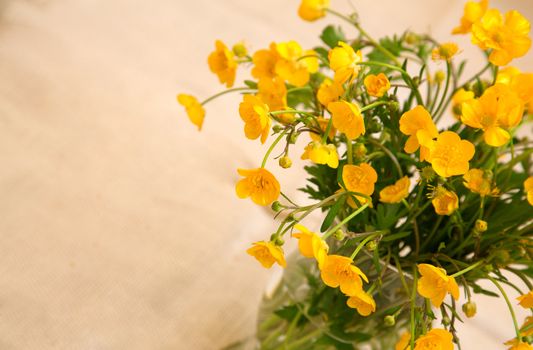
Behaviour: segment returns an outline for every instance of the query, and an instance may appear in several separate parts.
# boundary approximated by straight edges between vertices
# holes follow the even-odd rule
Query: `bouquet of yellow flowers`
[[[192,123],[201,129],[207,102],[230,91],[243,93],[239,109],[246,138],[270,144],[258,169],[238,169],[237,197],[250,199],[259,206],[271,206],[274,218],[281,220],[277,232],[254,244],[246,251],[267,269],[277,264],[287,269],[273,297],[265,301],[257,333],[258,349],[358,349],[365,346],[374,349],[450,350],[460,346],[455,324],[476,315],[475,293],[503,297],[513,319],[514,337],[505,345],[514,350],[533,349],[533,317],[528,317],[521,327],[513,308],[533,308],[532,281],[533,183],[530,140],[517,134],[519,127],[527,122],[533,109],[533,75],[508,66],[514,58],[524,56],[531,46],[530,23],[515,9],[504,14],[490,7],[487,0],[466,2],[463,16],[452,34],[470,34],[472,43],[483,51],[488,62],[475,76],[462,78],[466,61],[457,62],[458,46],[452,42],[441,43],[427,35],[409,32],[376,40],[363,29],[356,14],[346,16],[330,8],[329,0],[302,0],[297,15],[310,22],[331,14],[344,20],[357,32],[357,37],[348,41],[341,27],[327,26],[320,37],[323,43],[307,51],[294,41],[274,43],[249,55],[246,46],[239,42],[231,50],[220,40],[208,58],[209,68],[228,89],[201,102],[191,95],[181,94],[177,97]],[[303,190],[313,202],[300,206],[281,191],[280,183],[265,166],[277,145],[282,151],[277,158],[282,169],[291,168],[290,152],[310,162],[305,168],[309,176]],[[323,221],[318,233],[305,227],[306,215],[321,211]],[[251,67],[252,80],[245,80],[242,87],[233,88],[237,67]],[[286,239],[297,239],[300,255],[286,259],[283,247]],[[514,303],[501,285],[510,285],[521,295]],[[455,118],[449,127],[439,127],[439,121],[447,112]],[[478,282],[484,278],[494,284],[499,293],[484,289]],[[306,146],[296,150],[296,138],[310,137]],[[433,61],[441,61],[446,70],[435,71]],[[504,277],[503,271],[517,276],[517,284]],[[466,301],[457,305],[462,288]]]

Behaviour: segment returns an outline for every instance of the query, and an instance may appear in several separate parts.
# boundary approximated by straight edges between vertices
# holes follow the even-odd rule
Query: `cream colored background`
[[[254,50],[265,46],[272,40],[298,40],[308,47],[316,43],[320,28],[334,19],[330,18],[311,25],[296,18],[297,1],[203,0],[85,0],[2,0],[0,22],[0,349],[215,349],[253,333],[257,305],[271,272],[264,270],[243,252],[252,241],[266,238],[274,227],[268,212],[234,196],[235,168],[257,166],[264,149],[242,136],[242,124],[237,114],[238,96],[226,97],[208,105],[204,130],[198,134],[174,99],[177,92],[190,92],[203,98],[222,89],[205,64],[216,37],[230,43],[245,39]],[[463,0],[353,1],[367,29],[376,36],[408,29],[431,32],[440,40],[450,40],[449,31],[461,15]],[[514,335],[503,300],[479,298],[479,316],[463,328],[465,349],[502,349],[501,342]],[[289,194],[302,185],[303,174],[295,170],[283,173],[271,164]],[[531,0],[491,1],[501,9],[516,7],[533,20],[533,5]],[[465,56],[479,58],[466,37],[460,40]],[[532,70],[532,54],[515,62],[522,68]],[[332,0],[335,9],[349,10],[349,2]],[[473,62],[470,71],[478,69]]]

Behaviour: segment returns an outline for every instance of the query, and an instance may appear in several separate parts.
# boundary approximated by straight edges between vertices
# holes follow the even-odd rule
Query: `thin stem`
[[[237,91],[243,91],[247,90],[252,91],[256,91],[256,89],[253,89],[249,87],[238,87],[236,88],[228,89],[211,96],[211,97],[208,98],[201,102],[201,105],[204,105],[220,96],[224,95],[225,94]]]
[[[368,138],[368,141],[374,145],[382,149],[385,154],[391,159],[397,170],[400,177],[403,177],[403,172],[401,168],[401,166],[398,160],[394,154],[387,148],[382,144],[374,139]]]
[[[350,140],[346,135],[347,158],[347,163],[349,164],[353,164],[353,146],[351,138]]]
[[[410,322],[410,330],[411,334],[410,341],[410,349],[414,349],[416,335],[415,337],[415,305],[417,289],[417,274],[416,267],[413,267],[413,286],[411,298]]]
[[[303,86],[305,87],[295,87],[287,90],[287,94],[289,94],[295,92],[301,91],[312,90],[311,87],[307,86]]]
[[[366,244],[367,243],[372,239],[373,239],[377,236],[382,234],[385,231],[379,231],[375,233],[371,235],[370,235],[363,240],[356,248],[350,257],[351,260],[354,260],[357,255]]]
[[[274,148],[285,135],[289,129],[287,128],[281,133],[280,134],[270,146],[265,155],[262,162],[261,167],[262,168],[264,168],[268,159],[269,155],[270,155]]]
[[[440,110],[445,107],[444,103],[446,99],[447,94],[449,87],[451,76],[452,75],[451,70],[451,64],[448,60],[447,63],[447,74],[445,86],[440,102],[435,111],[434,114],[439,116],[436,120],[437,123],[442,115],[442,114],[439,115]]]
[[[338,229],[348,222],[363,211],[369,206],[369,203],[367,202],[340,222],[340,223],[335,226],[327,231],[321,238],[325,239],[335,232]]]
[[[513,322],[515,329],[517,340],[521,343],[522,339],[519,326],[518,325],[514,311],[514,310],[507,295],[502,287],[495,279],[488,275],[487,274],[487,278],[497,287],[504,298],[506,302],[510,312]]]
[[[330,118],[327,125],[326,129],[323,136],[322,137],[322,143],[325,144],[327,143],[327,141],[330,131],[332,127],[333,118]]]
[[[390,103],[387,101],[377,101],[373,103],[365,106],[360,109],[360,112],[364,112],[371,109],[381,105],[385,105]]]
[[[450,276],[453,277],[455,277],[454,278],[462,275],[476,268],[484,263],[484,262],[485,261],[481,260],[477,262],[460,271],[457,272]]]
[[[290,109],[288,110],[284,110],[272,111],[268,113],[273,116],[274,116],[282,114],[288,114],[286,113],[293,114],[300,114],[309,115],[314,117],[315,116],[311,113],[304,111],[302,111]]]

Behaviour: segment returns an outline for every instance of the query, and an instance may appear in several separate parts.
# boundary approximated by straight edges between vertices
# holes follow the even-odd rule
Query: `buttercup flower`
[[[329,117],[328,119],[323,117],[317,117],[316,119],[320,128],[323,132],[325,132],[329,123]],[[333,140],[337,132],[334,126],[332,125],[329,132],[328,139]],[[311,139],[315,141],[321,141],[322,137],[322,135],[317,134],[313,132],[310,132]]]
[[[193,96],[185,94],[177,94],[177,100],[181,105],[185,107],[187,115],[192,123],[198,127],[198,130],[201,130],[203,122],[205,115],[205,111],[203,107],[197,99]]]
[[[529,113],[533,113],[533,76],[532,72],[527,74],[520,74],[516,76],[511,79],[510,86],[511,90],[515,92],[517,96],[521,99],[525,106],[527,106]]]
[[[287,96],[287,90],[284,82],[280,77],[275,77],[272,79],[264,78],[259,80],[258,85],[258,92],[257,96],[265,103],[268,105],[270,111],[274,111],[281,110],[285,109],[287,104],[286,100]]]
[[[433,194],[432,205],[434,206],[435,212],[439,215],[451,215],[458,207],[458,198],[455,192],[449,191],[444,188],[439,186],[435,189]]]
[[[332,102],[339,100],[340,96],[344,93],[344,89],[341,83],[332,82],[330,79],[325,79],[321,84],[317,92],[317,97],[320,103],[326,107]]]
[[[475,147],[471,142],[461,139],[458,134],[450,131],[445,131],[438,135],[437,140],[430,146],[429,161],[437,174],[443,177],[449,177],[455,175],[464,175],[469,169],[469,161],[473,158],[475,151]]]
[[[360,290],[355,294],[350,296],[347,301],[347,305],[351,308],[357,309],[358,313],[362,316],[367,316],[376,311],[376,304],[372,296],[364,291]]]
[[[522,342],[518,342],[510,348],[507,350],[533,350],[533,346],[532,346],[527,343]]]
[[[525,308],[533,308],[533,290],[532,290],[526,294],[520,296],[516,299],[518,300],[520,305]]]
[[[524,182],[524,190],[526,193],[529,204],[533,206],[533,176],[531,176],[529,177]]]
[[[302,1],[298,10],[298,15],[303,19],[307,21],[314,21],[325,16],[326,10],[329,6],[330,0],[302,0]]]
[[[484,50],[492,49],[489,57],[489,61],[498,66],[503,66],[508,64],[512,59],[523,56],[527,53],[531,45],[531,40],[528,36],[530,29],[530,24],[518,11],[514,10],[507,12],[504,20],[502,14],[496,9],[488,9],[481,19],[473,24],[471,28],[472,37],[471,35],[472,42]]]
[[[482,169],[470,169],[463,177],[464,181],[463,183],[471,192],[478,193],[482,196],[484,196],[497,193],[497,188],[493,185],[492,181]]]
[[[521,74],[521,72],[518,68],[510,66],[499,70],[496,79],[495,83],[499,83],[503,84],[510,85],[513,78]]]
[[[317,54],[312,50],[304,51],[298,43],[294,41],[290,41],[288,42],[276,44],[276,49],[280,59],[276,62],[275,71],[278,75],[291,84],[299,87],[304,85],[309,81],[310,73],[315,73],[318,69],[318,61]],[[308,55],[309,57],[301,58]]]
[[[222,41],[218,40],[215,43],[216,50],[210,54],[208,58],[208,64],[211,71],[217,75],[219,80],[221,84],[225,84],[229,88],[233,86],[236,74],[237,64],[233,56],[233,52],[227,48],[227,47]]]
[[[459,297],[459,288],[454,277],[448,276],[445,270],[428,264],[417,264],[418,270],[421,275],[417,285],[417,291],[422,296],[429,299],[434,307],[439,308],[448,292],[456,301]]]
[[[382,97],[390,88],[390,82],[387,77],[384,73],[379,73],[378,75],[370,74],[366,76],[364,80],[364,84],[368,94],[375,97]]]
[[[254,140],[260,137],[261,143],[265,142],[270,130],[271,121],[268,115],[269,111],[268,105],[267,105],[258,97],[251,95],[243,95],[243,101],[239,106],[239,113],[241,118],[245,123],[244,131],[247,138]]]
[[[286,267],[286,263],[283,252],[282,248],[276,245],[271,242],[260,241],[253,243],[253,246],[246,251],[248,254],[256,258],[260,262],[262,266],[266,268],[270,268],[274,263],[278,263],[281,267]]]
[[[475,95],[473,91],[467,91],[463,88],[461,88],[453,95],[451,105],[452,103],[452,111],[453,113],[456,118],[460,119],[460,118],[462,114],[462,106],[463,102],[472,101],[475,97]]]
[[[438,131],[428,111],[424,107],[420,105],[402,115],[399,122],[400,126],[400,131],[404,134],[409,136],[404,147],[404,151],[410,154],[416,152],[420,146],[420,160],[422,161],[426,160],[429,152],[428,147],[432,144],[432,140],[438,136]]]
[[[301,157],[302,160],[310,159],[312,161],[317,164],[326,164],[332,168],[337,168],[339,163],[337,151],[335,145],[331,144],[323,144],[318,141],[311,141],[305,148],[305,150]]]
[[[496,147],[502,146],[510,139],[510,135],[506,129],[514,127],[520,123],[523,112],[523,104],[519,97],[511,90],[509,86],[502,84],[496,84],[486,90],[480,98],[468,101],[462,104],[462,114],[461,121],[465,124],[471,127],[484,130],[484,139],[487,144]]]
[[[258,51],[253,54],[252,61],[254,65],[251,71],[252,76],[260,80],[263,79],[273,79],[276,75],[275,69],[277,61],[279,60],[279,56],[277,52],[275,43],[271,43],[269,49],[263,49]]]
[[[387,186],[380,191],[380,201],[386,203],[399,203],[408,196],[409,192],[410,181],[408,177],[404,176],[392,185]]]
[[[344,256],[336,255],[327,255],[324,260],[321,272],[321,278],[325,284],[333,288],[340,287],[342,292],[347,295],[354,295],[362,290],[362,280],[368,283],[368,280],[365,274],[357,267],[353,263],[352,259]]]
[[[469,1],[465,4],[463,17],[461,18],[459,26],[453,29],[452,34],[466,34],[470,32],[473,23],[478,21],[482,17],[486,11],[488,7],[488,0],[482,0],[478,2]]]
[[[410,342],[411,335],[410,332],[407,331],[403,333],[398,341],[395,345],[395,350],[407,350],[409,346]]]
[[[440,329],[434,328],[424,335],[418,338],[415,343],[415,350],[454,350],[453,339],[453,335],[445,329]]]
[[[354,165],[348,164],[343,167],[342,178],[345,186],[348,191],[357,192],[369,196],[374,192],[374,187],[377,180],[377,174],[373,167],[366,163],[362,163],[359,165]],[[362,205],[368,201],[365,197],[355,196]]]
[[[358,105],[345,101],[340,101],[336,102],[331,102],[327,107],[331,114],[333,119],[333,126],[338,130],[343,133],[351,140],[358,138],[361,135],[365,133],[365,127],[363,118]]]
[[[453,43],[445,43],[437,47],[432,50],[432,57],[433,61],[440,60],[450,61],[451,59],[458,51],[459,50],[457,44]]]
[[[280,185],[274,175],[264,168],[259,168],[255,169],[238,169],[239,175],[246,177],[238,181],[236,185],[236,192],[239,198],[245,198],[250,197],[254,203],[264,206],[269,205],[279,197],[280,193]]]
[[[315,258],[317,261],[320,268],[321,268],[326,257],[329,248],[326,242],[320,238],[317,234],[309,230],[301,224],[297,224],[293,227],[300,232],[294,233],[293,232],[292,236],[298,239],[298,245],[300,253],[305,257],[310,258]]]
[[[347,81],[352,82],[358,75],[360,68],[358,64],[363,60],[362,54],[360,50],[355,52],[353,48],[347,44],[340,41],[336,47],[329,51],[328,57],[330,64],[330,68],[335,72],[334,81],[341,84]]]

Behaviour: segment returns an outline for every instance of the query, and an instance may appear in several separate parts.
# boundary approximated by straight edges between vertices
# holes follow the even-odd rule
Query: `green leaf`
[[[257,85],[258,86],[256,82],[251,80],[244,80],[244,84],[252,89],[257,89]]]
[[[340,198],[342,199],[336,201],[334,205],[330,208],[328,213],[325,218],[321,226],[320,230],[321,232],[325,232],[328,228],[330,228],[339,210],[343,205],[345,201],[346,196],[344,196]]]
[[[341,41],[345,42],[346,40],[345,34],[343,32],[341,27],[340,26],[336,28],[332,25],[330,25],[323,29],[321,36],[320,34],[320,37],[325,44],[331,48],[333,48],[337,46],[339,41]]]

